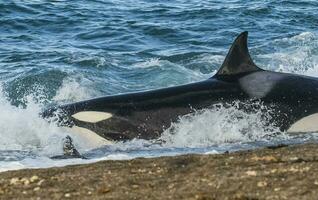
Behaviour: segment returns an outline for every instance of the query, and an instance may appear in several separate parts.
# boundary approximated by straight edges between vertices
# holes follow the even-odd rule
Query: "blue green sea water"
[[[237,0],[222,1],[178,0],[169,1],[165,0],[87,0],[0,0],[0,170],[41,167],[59,166],[76,163],[84,163],[107,159],[129,159],[137,157],[151,157],[173,155],[188,153],[219,153],[244,149],[256,148],[279,143],[295,143],[315,140],[315,134],[301,137],[290,137],[283,134],[276,138],[269,138],[258,113],[248,114],[233,108],[219,108],[185,118],[181,117],[179,122],[173,125],[174,135],[165,135],[169,142],[163,145],[153,144],[148,141],[136,140],[129,142],[95,148],[85,139],[74,136],[75,146],[90,159],[52,160],[48,157],[62,153],[62,139],[69,133],[53,124],[49,124],[37,114],[50,105],[68,103],[101,96],[160,88],[189,83],[206,79],[212,76],[220,66],[234,38],[242,31],[249,31],[249,45],[251,54],[256,63],[263,69],[309,75],[318,77],[318,2],[311,0],[255,0],[251,1]],[[232,117],[238,115],[242,117],[234,123]],[[242,133],[248,128],[249,134]]]

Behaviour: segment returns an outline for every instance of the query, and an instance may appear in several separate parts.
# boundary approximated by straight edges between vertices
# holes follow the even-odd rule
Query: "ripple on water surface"
[[[2,87],[0,98],[0,136],[0,169],[4,170],[31,167],[45,167],[96,161],[102,159],[127,159],[141,156],[148,157],[189,153],[219,153],[224,151],[254,148],[281,143],[296,143],[316,139],[316,134],[291,137],[283,134],[274,135],[275,127],[264,126],[266,118],[258,112],[244,113],[234,106],[225,108],[217,105],[209,110],[198,111],[191,115],[181,116],[179,121],[166,130],[162,138],[167,142],[162,144],[139,140],[94,149],[87,141],[74,136],[77,147],[91,159],[86,161],[80,160],[54,161],[47,157],[61,153],[61,140],[68,132],[41,119],[38,114],[47,105],[73,102],[99,96],[160,88],[203,80],[212,76],[220,66],[235,36],[242,31],[250,31],[249,45],[251,54],[257,64],[264,69],[318,76],[317,53],[318,36],[316,29],[317,25],[318,1],[257,1],[247,2],[242,0],[220,1],[123,1],[119,0],[107,1],[102,0],[80,1],[13,0],[0,3],[0,80]]]

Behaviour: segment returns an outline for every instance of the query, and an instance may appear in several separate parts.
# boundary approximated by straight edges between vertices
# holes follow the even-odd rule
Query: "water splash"
[[[56,146],[60,146],[61,141],[58,139],[64,137],[63,132],[59,128],[52,124],[48,124],[45,120],[40,117],[39,114],[41,110],[41,106],[34,101],[34,97],[30,96],[26,97],[27,104],[26,108],[18,107],[11,105],[10,103],[2,93],[0,93],[0,133],[1,137],[0,146],[0,151],[10,151],[14,150],[19,151],[26,151],[31,152],[42,155],[51,155],[57,153],[61,153],[61,149],[57,149]]]
[[[68,135],[70,135],[76,139],[75,143],[82,152],[83,152],[95,147],[89,143],[68,130],[60,127],[53,123],[49,123],[39,115],[44,108],[45,110],[44,104],[48,101],[47,96],[42,92],[46,91],[40,86],[37,86],[38,90],[33,94],[28,94],[20,99],[18,100],[24,103],[19,106],[12,105],[6,94],[4,89],[0,87],[0,137],[2,138],[0,142],[0,160],[13,160],[23,158],[23,154],[49,157],[55,155],[63,154],[62,147],[62,140]],[[69,78],[64,80],[62,85],[53,99],[60,102],[81,100],[93,96],[93,93],[89,93],[85,86],[81,86],[87,80]],[[16,152],[10,156],[3,156],[7,151]]]
[[[278,128],[272,125],[268,125],[272,117],[269,113],[273,112],[270,108],[265,106],[260,102],[255,102],[251,104],[249,103],[235,102],[231,105],[217,104],[213,105],[212,108],[200,110],[190,114],[181,117],[177,123],[173,123],[171,127],[165,131],[161,139],[166,142],[165,146],[182,147],[204,147],[221,144],[230,143],[240,143],[272,139],[274,135],[278,139],[277,133],[280,132]],[[244,104],[250,108],[248,112],[240,108]]]
[[[89,80],[85,78],[82,76],[77,75],[63,80],[62,86],[57,90],[56,94],[53,98],[52,100],[59,102],[73,102],[80,101],[85,99],[92,98],[98,96],[98,92],[90,88],[93,88],[93,83]]]

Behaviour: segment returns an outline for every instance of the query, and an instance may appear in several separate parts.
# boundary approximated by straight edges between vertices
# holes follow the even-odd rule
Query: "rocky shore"
[[[4,172],[0,174],[0,199],[124,199],[199,199],[203,200],[214,199],[316,199],[318,195],[318,144],[303,144],[303,145],[269,148],[257,150],[237,152],[219,155],[189,155],[148,159],[143,158],[125,161],[105,161],[92,164],[43,169],[30,169]]]

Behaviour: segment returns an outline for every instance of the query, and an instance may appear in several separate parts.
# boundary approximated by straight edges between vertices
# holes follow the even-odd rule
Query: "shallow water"
[[[219,153],[244,149],[256,148],[283,143],[299,143],[316,140],[316,134],[301,136],[288,136],[283,133],[273,136],[276,127],[264,127],[263,119],[257,111],[252,113],[243,113],[235,108],[216,108],[180,118],[180,122],[172,125],[163,136],[167,143],[160,145],[146,141],[138,140],[95,149],[83,139],[74,136],[75,143],[79,150],[90,159],[86,160],[76,159],[55,161],[48,158],[61,153],[62,138],[69,133],[53,124],[49,124],[38,116],[39,112],[49,105],[77,101],[99,96],[160,88],[203,80],[212,76],[220,66],[231,43],[238,33],[246,30],[250,32],[249,43],[251,54],[258,66],[268,70],[288,72],[309,75],[318,77],[318,37],[316,29],[318,22],[318,1],[276,1],[272,0],[247,2],[242,0],[220,1],[128,1],[112,0],[75,1],[13,0],[0,2],[0,80],[1,84],[0,105],[0,170],[18,169],[29,167],[40,167],[61,166],[66,164],[91,162],[104,159],[127,159],[137,157],[150,157],[191,153]]]

